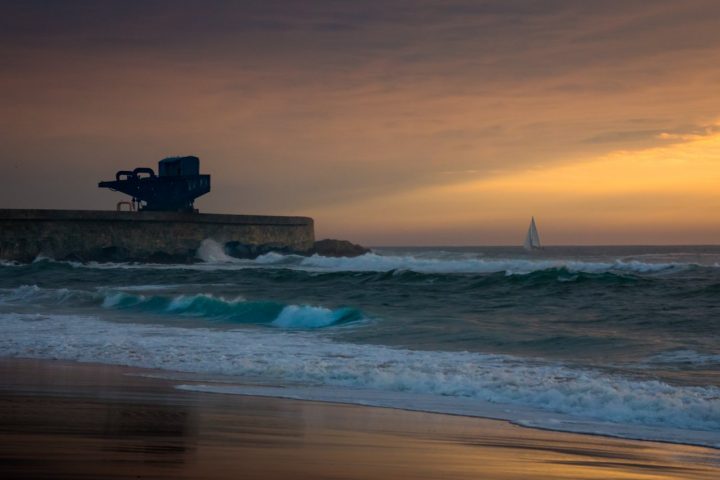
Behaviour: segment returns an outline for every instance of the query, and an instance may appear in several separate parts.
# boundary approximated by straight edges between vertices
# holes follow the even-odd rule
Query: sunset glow
[[[0,202],[11,208],[112,208],[121,198],[96,189],[96,183],[124,168],[148,165],[174,153],[200,156],[203,170],[213,175],[213,192],[197,202],[203,212],[309,215],[315,218],[318,236],[350,238],[370,244],[517,244],[531,215],[535,215],[548,242],[560,244],[717,243],[720,236],[717,192],[720,65],[710,60],[720,55],[719,5],[711,1],[632,3],[610,1],[591,5],[574,2],[398,2],[378,4],[269,2],[223,3],[206,12],[200,2],[178,11],[171,3],[131,4],[112,2],[103,10],[80,3],[65,9],[41,2],[3,3],[0,52],[7,61],[0,73],[0,159],[5,177]]]
[[[619,151],[593,158],[581,159],[555,166],[541,167],[474,180],[468,180],[413,190],[378,198],[340,204],[321,210],[320,217],[327,216],[329,222],[342,222],[346,212],[351,211],[353,219],[360,219],[357,235],[379,223],[381,227],[375,234],[393,230],[393,225],[420,234],[434,242],[452,241],[448,238],[434,234],[457,225],[468,225],[456,233],[466,237],[476,235],[480,242],[503,242],[503,237],[487,237],[488,226],[517,231],[517,239],[521,237],[527,218],[532,214],[543,220],[549,243],[569,242],[574,235],[582,243],[647,242],[647,232],[655,232],[657,242],[692,242],[694,238],[709,243],[720,234],[720,197],[717,193],[720,182],[720,133],[686,139],[681,143],[635,151]],[[384,218],[383,211],[401,212],[405,221],[398,224],[396,218]],[[366,217],[369,212],[375,212],[377,217]]]

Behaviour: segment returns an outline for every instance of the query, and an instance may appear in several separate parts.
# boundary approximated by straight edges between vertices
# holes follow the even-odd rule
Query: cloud
[[[339,223],[355,236],[365,241],[375,238],[377,244],[401,244],[409,238],[421,239],[418,243],[447,244],[447,232],[451,231],[459,243],[495,243],[506,244],[521,240],[522,229],[531,214],[545,225],[544,238],[554,244],[590,243],[599,244],[634,243],[647,244],[670,243],[714,243],[720,232],[720,198],[717,194],[717,186],[720,181],[720,136],[717,132],[685,142],[635,151],[619,151],[595,157],[578,158],[566,164],[501,174],[488,178],[456,179],[440,185],[409,190],[373,199],[329,205],[316,211],[317,223]],[[373,217],[383,211],[397,212],[395,217]]]
[[[661,139],[664,134],[663,130],[632,130],[630,131],[624,131],[604,132],[584,140],[587,143],[603,144],[604,143],[624,143],[651,140],[660,137]]]
[[[712,135],[718,131],[717,125],[697,125],[695,126],[686,126],[676,127],[672,129],[658,129],[615,131],[600,133],[583,141],[590,144],[618,143],[627,145],[636,142],[641,142],[645,143],[660,139],[664,141],[691,141],[705,136]]]
[[[4,169],[14,193],[0,194],[5,206],[54,205],[65,207],[110,204],[94,182],[118,169],[155,162],[169,153],[199,154],[205,170],[217,176],[213,193],[202,200],[205,211],[278,213],[322,211],[324,205],[359,201],[441,186],[453,175],[487,179],[539,167],[552,168],[617,150],[642,149],[689,140],[718,115],[720,99],[715,93],[720,65],[706,60],[720,55],[720,33],[715,24],[720,4],[704,1],[674,2],[475,1],[301,2],[292,1],[196,2],[28,2],[0,3],[0,107],[0,166],[21,165],[20,169]],[[34,178],[50,162],[54,172],[83,180],[59,184],[52,178]],[[39,191],[31,200],[21,192]]]

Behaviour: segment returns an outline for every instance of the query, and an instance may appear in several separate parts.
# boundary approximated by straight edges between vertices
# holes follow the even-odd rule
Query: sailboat
[[[541,245],[540,240],[535,221],[533,216],[524,242],[523,247],[526,251],[531,251],[540,249]]]

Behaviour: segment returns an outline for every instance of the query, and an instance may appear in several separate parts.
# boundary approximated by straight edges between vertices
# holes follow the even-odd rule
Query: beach
[[[42,360],[4,359],[0,362],[0,462],[3,478],[243,478],[274,479],[449,478],[534,479],[553,478],[712,479],[720,477],[720,451],[716,449],[555,432],[521,427],[502,421],[370,407],[248,396],[209,394],[175,389],[175,382],[157,376],[155,371],[114,366]]]

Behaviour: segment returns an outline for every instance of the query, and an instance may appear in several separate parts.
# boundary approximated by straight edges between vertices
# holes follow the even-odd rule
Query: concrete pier
[[[166,212],[118,212],[112,211],[0,209],[0,259],[29,262],[41,255],[60,260],[69,259],[83,261],[192,261],[202,241],[210,238],[221,244],[244,245],[264,251],[272,250],[285,252],[306,253],[312,250],[314,242],[314,223],[312,218],[306,217],[209,214]]]

